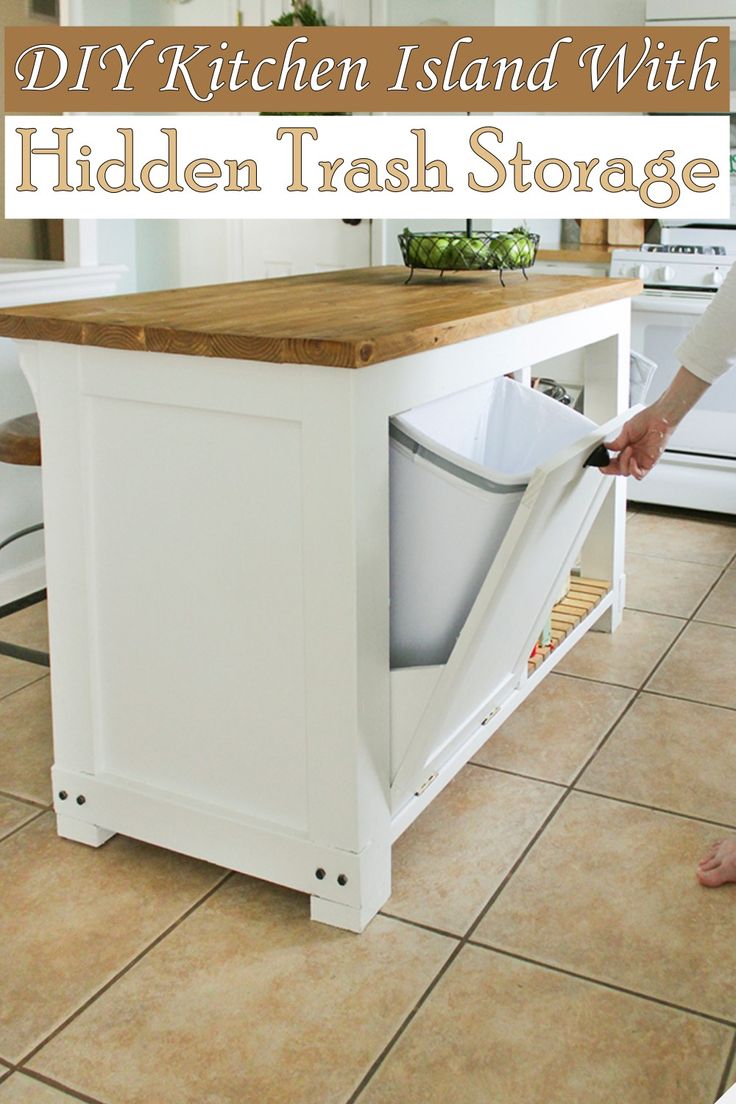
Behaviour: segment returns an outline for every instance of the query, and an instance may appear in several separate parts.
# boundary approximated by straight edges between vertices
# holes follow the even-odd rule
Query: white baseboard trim
[[[43,589],[46,585],[45,560],[41,558],[19,568],[0,575],[0,607]]]

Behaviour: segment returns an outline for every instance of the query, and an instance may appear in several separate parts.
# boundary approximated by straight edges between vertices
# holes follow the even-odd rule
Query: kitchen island
[[[613,631],[623,608],[625,487],[583,463],[628,406],[629,314],[639,281],[512,274],[502,289],[495,273],[417,274],[409,287],[402,268],[387,267],[0,310],[0,333],[18,340],[22,367],[36,398],[42,433],[55,760],[53,779],[58,830],[66,838],[96,846],[118,832],[307,892],[315,919],[360,932],[390,896],[391,844],[589,627]],[[447,664],[389,670],[389,416],[507,373],[527,383],[531,366],[578,347],[585,349],[585,413],[604,427],[536,472]],[[584,576],[609,582],[604,598],[535,670],[528,669],[529,648],[577,559]]]

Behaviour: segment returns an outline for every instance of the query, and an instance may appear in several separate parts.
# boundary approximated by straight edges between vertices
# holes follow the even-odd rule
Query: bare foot
[[[716,887],[729,882],[736,882],[736,838],[715,840],[697,866],[697,877],[701,884],[708,887]]]

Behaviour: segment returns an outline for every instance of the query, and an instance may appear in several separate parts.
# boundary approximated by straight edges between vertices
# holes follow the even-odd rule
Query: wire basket
[[[415,269],[436,270],[442,275],[445,271],[498,270],[500,282],[504,287],[503,272],[509,270],[520,270],[527,279],[526,268],[534,264],[539,243],[539,236],[517,228],[511,231],[474,231],[471,235],[458,231],[413,232],[406,230],[399,234],[398,238],[404,264],[411,269],[406,284],[411,281]]]

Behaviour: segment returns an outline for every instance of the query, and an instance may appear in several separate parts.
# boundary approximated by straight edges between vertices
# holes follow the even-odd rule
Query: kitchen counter
[[[57,829],[63,837],[97,847],[118,832],[308,894],[312,919],[360,932],[390,897],[392,844],[588,629],[614,631],[624,605],[625,486],[585,464],[601,441],[618,432],[628,405],[630,298],[640,290],[638,281],[511,273],[502,289],[495,273],[419,276],[405,287],[405,269],[384,268],[0,310],[0,333],[13,336],[38,408],[42,436],[54,738],[53,790]],[[571,445],[546,455],[532,477],[446,663],[390,669],[391,533],[390,416],[511,374],[524,384],[535,364],[581,349],[587,415],[595,424]],[[596,597],[566,623],[567,634],[533,671],[529,654],[578,562]],[[518,442],[526,427],[514,423],[508,433]]]
[[[600,245],[580,243],[563,243],[557,248],[542,248],[538,250],[537,259],[541,261],[551,261],[592,265],[610,265],[612,250],[617,247],[610,245]]]
[[[527,281],[520,272],[505,273],[506,288],[501,286],[497,272],[471,272],[445,275],[417,272],[408,286],[405,268],[389,266],[122,296],[0,311],[0,335],[99,347],[214,357],[257,359],[265,362],[319,364],[355,369],[490,334],[573,311],[630,297],[642,290],[638,281],[531,274]]]

